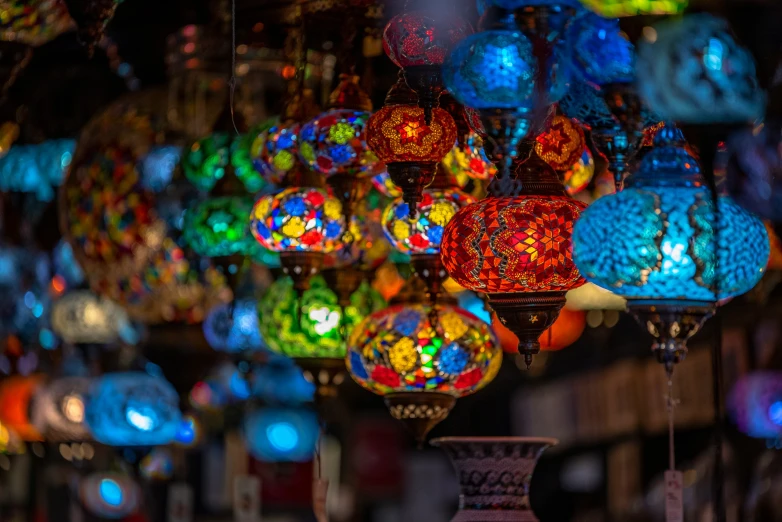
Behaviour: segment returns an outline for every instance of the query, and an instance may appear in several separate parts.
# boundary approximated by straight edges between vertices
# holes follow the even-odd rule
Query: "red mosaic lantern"
[[[445,230],[441,245],[442,260],[451,277],[460,285],[473,291],[487,293],[492,307],[500,319],[519,339],[519,352],[523,354],[528,365],[540,349],[539,336],[553,324],[565,302],[565,292],[585,283],[572,259],[572,228],[585,205],[568,197],[552,168],[534,153],[518,168],[515,179],[496,177],[489,188],[489,198],[461,209],[451,220]]]
[[[387,167],[390,178],[403,191],[403,199],[409,206],[411,218],[415,216],[417,203],[421,201],[423,189],[433,181],[438,164],[452,148],[456,140],[456,124],[447,111],[434,107],[431,125],[426,124],[423,110],[415,105],[416,100],[414,92],[405,84],[402,75],[389,92],[384,107],[369,118],[367,134],[367,143],[370,148]]]
[[[432,124],[433,108],[437,106],[443,87],[441,75],[441,67],[449,51],[459,42],[473,32],[470,24],[459,18],[449,17],[422,12],[411,12],[399,15],[390,20],[384,31],[383,43],[385,52],[394,63],[405,71],[407,82],[418,96],[418,106],[424,110],[424,117],[427,125]]]
[[[534,146],[535,152],[556,171],[566,171],[580,159],[585,145],[584,133],[581,127],[566,116],[558,115],[553,118],[544,132],[537,136]]]

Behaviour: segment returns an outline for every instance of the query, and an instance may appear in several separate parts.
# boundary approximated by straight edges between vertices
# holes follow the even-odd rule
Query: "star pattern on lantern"
[[[386,118],[381,118],[380,130],[394,157],[405,158],[412,160],[428,160],[432,156],[437,162],[445,155],[448,149],[441,144],[449,142],[452,135],[455,142],[455,125],[452,119],[442,119],[439,115],[438,110],[435,110],[435,117],[430,125],[426,125],[423,110],[415,106],[395,106],[388,113]],[[370,121],[370,128],[374,123]],[[444,122],[448,127],[442,126]]]
[[[546,131],[537,136],[534,148],[536,153],[555,170],[565,170],[578,161],[584,149],[585,143],[584,133],[581,127],[565,116],[559,115],[554,118]]]

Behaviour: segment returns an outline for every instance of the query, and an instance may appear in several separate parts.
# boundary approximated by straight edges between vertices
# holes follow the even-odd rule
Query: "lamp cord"
[[[231,0],[231,71],[229,83],[229,102],[231,118],[234,129],[238,136],[240,133],[236,124],[235,117],[234,103],[236,84],[236,11],[235,0]]]
[[[675,447],[674,424],[674,409],[679,402],[674,399],[673,390],[673,367],[666,369],[667,386],[668,392],[666,398],[667,405],[668,423],[669,449],[669,471],[675,471]]]

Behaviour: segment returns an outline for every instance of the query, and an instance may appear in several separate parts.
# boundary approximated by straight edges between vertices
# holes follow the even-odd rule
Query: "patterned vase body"
[[[450,522],[539,522],[530,507],[529,496],[529,487],[533,471],[542,452],[547,448],[557,443],[556,439],[512,437],[471,437],[463,438],[447,437],[433,440],[431,444],[441,447],[449,456],[457,472],[460,486],[460,497],[459,510]]]

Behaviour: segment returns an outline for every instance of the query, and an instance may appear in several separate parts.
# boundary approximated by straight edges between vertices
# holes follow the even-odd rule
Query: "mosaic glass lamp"
[[[345,332],[349,332],[369,314],[386,306],[385,300],[367,282],[363,282],[352,296],[350,306],[340,307],[337,294],[330,289],[323,278],[319,275],[312,278],[310,287],[297,299],[291,278],[281,278],[273,283],[259,302],[258,311],[262,336],[273,351],[293,358],[318,387],[318,394],[327,396],[336,394],[336,386],[344,380]],[[321,373],[325,379],[320,379]]]
[[[475,392],[482,388],[496,376],[502,361],[502,352],[498,341],[488,324],[463,309],[449,305],[437,305],[434,309],[430,305],[406,303],[392,306],[369,316],[353,330],[348,343],[347,364],[352,378],[366,389],[384,397],[392,415],[406,423],[421,443],[430,429],[446,417],[458,398]]]
[[[604,18],[588,11],[583,11],[568,24],[566,37],[568,44],[572,49],[572,69],[580,81],[587,82],[600,86],[616,82],[633,82],[635,74],[635,51],[633,45],[622,35],[618,20]]]
[[[85,422],[85,397],[89,390],[92,380],[84,377],[61,377],[42,386],[34,396],[32,408],[32,422],[48,442],[77,442],[88,441],[92,439]]]
[[[119,305],[108,299],[86,291],[72,291],[53,303],[51,317],[52,330],[67,343],[90,344],[110,344],[123,338],[127,339],[132,327],[126,312]]]
[[[56,193],[56,187],[60,186],[70,165],[76,143],[72,140],[50,140],[36,145],[14,145],[0,160],[0,189],[4,192],[14,192],[33,193],[38,200],[43,202],[52,201]]]
[[[443,66],[443,76],[445,84],[451,94],[462,104],[479,111],[486,132],[491,138],[488,143],[494,145],[488,152],[491,159],[508,174],[521,140],[528,132],[532,123],[535,100],[535,80],[538,73],[538,67],[531,42],[517,29],[497,29],[477,33],[466,38],[451,53]]]
[[[315,456],[316,448],[320,435],[320,426],[317,414],[313,411],[303,408],[278,408],[265,407],[251,412],[244,420],[243,434],[248,450],[253,457],[264,462],[303,462],[311,460]]]
[[[188,180],[201,191],[209,191],[232,170],[250,193],[260,192],[268,183],[253,167],[246,136],[236,137],[233,127],[230,130],[216,130],[210,135],[200,140],[196,141],[184,152],[181,164],[184,173]]]
[[[539,335],[555,321],[564,303],[566,291],[582,285],[584,281],[572,259],[572,229],[585,204],[569,198],[553,169],[533,152],[529,159],[517,167],[516,179],[512,180],[498,174],[489,186],[489,197],[461,209],[446,226],[441,245],[442,261],[450,276],[460,285],[470,290],[488,294],[490,305],[500,319],[519,339],[518,348],[529,367],[533,356],[540,351]]]
[[[210,310],[203,324],[203,332],[207,342],[214,350],[231,354],[237,354],[247,352],[255,352],[265,349],[265,344],[261,335],[257,311],[257,302],[251,298],[236,299],[232,303],[218,305]]]
[[[558,172],[566,170],[575,164],[581,157],[585,149],[586,143],[583,131],[579,125],[566,116],[557,115],[549,123],[545,131],[538,135],[535,139],[534,149],[538,156]]]
[[[273,195],[263,196],[256,202],[251,218],[251,230],[257,241],[266,249],[280,253],[280,259],[284,272],[293,279],[296,290],[300,292],[306,290],[310,277],[318,272],[323,265],[324,255],[344,247],[341,241],[345,228],[345,223],[341,204],[338,199],[328,195],[325,190],[309,187],[291,187]]]
[[[739,380],[734,386],[730,393],[727,403],[728,410],[739,430],[750,437],[765,439],[777,445],[782,438],[782,376],[781,372],[766,371],[750,372]]]
[[[572,196],[581,192],[587,188],[593,177],[595,172],[595,164],[592,154],[586,146],[577,161],[563,171],[559,172],[562,181],[568,194]]]
[[[186,210],[183,229],[184,239],[191,248],[200,255],[211,257],[221,257],[237,255],[254,255],[258,245],[250,230],[250,223],[248,219],[252,212],[253,202],[249,195],[238,195],[210,196]]]
[[[727,22],[707,14],[696,14],[674,21],[667,21],[656,25],[656,41],[644,41],[639,48],[638,65],[638,88],[648,106],[664,120],[696,124],[723,123],[746,123],[761,117],[764,111],[766,98],[757,81],[754,61],[749,51],[739,45],[732,36]]]
[[[677,128],[667,126],[656,134],[654,149],[645,156],[638,170],[627,179],[627,189],[619,193],[602,197],[585,210],[573,231],[573,255],[578,268],[588,280],[627,299],[630,312],[658,338],[653,348],[660,361],[670,368],[686,355],[686,340],[696,332],[720,300],[740,295],[750,290],[762,278],[769,256],[769,240],[762,222],[727,197],[719,197],[717,218],[709,189],[705,188],[698,161],[686,151],[683,136]]]
[[[86,398],[85,411],[86,422],[95,440],[105,445],[126,447],[167,445],[173,441],[177,433],[181,419],[179,407],[179,396],[171,385],[164,379],[140,372],[105,374],[94,382]]]
[[[400,14],[391,19],[384,29],[383,44],[385,52],[392,61],[403,70],[408,84],[418,94],[418,106],[424,110],[425,123],[431,126],[433,109],[438,106],[440,95],[443,89],[441,67],[448,53],[454,46],[472,32],[471,26],[462,19],[451,16],[444,16],[440,13],[430,13],[418,11]]]
[[[456,125],[452,116],[445,109],[433,108],[431,125],[426,125],[423,109],[417,108],[415,93],[405,84],[404,77],[400,74],[398,81],[390,90],[386,98],[384,107],[371,116],[368,125],[367,143],[370,148],[386,166],[391,179],[402,191],[404,200],[408,203],[411,217],[415,215],[417,204],[421,201],[423,188],[433,181],[438,164],[446,155],[456,141]]]

